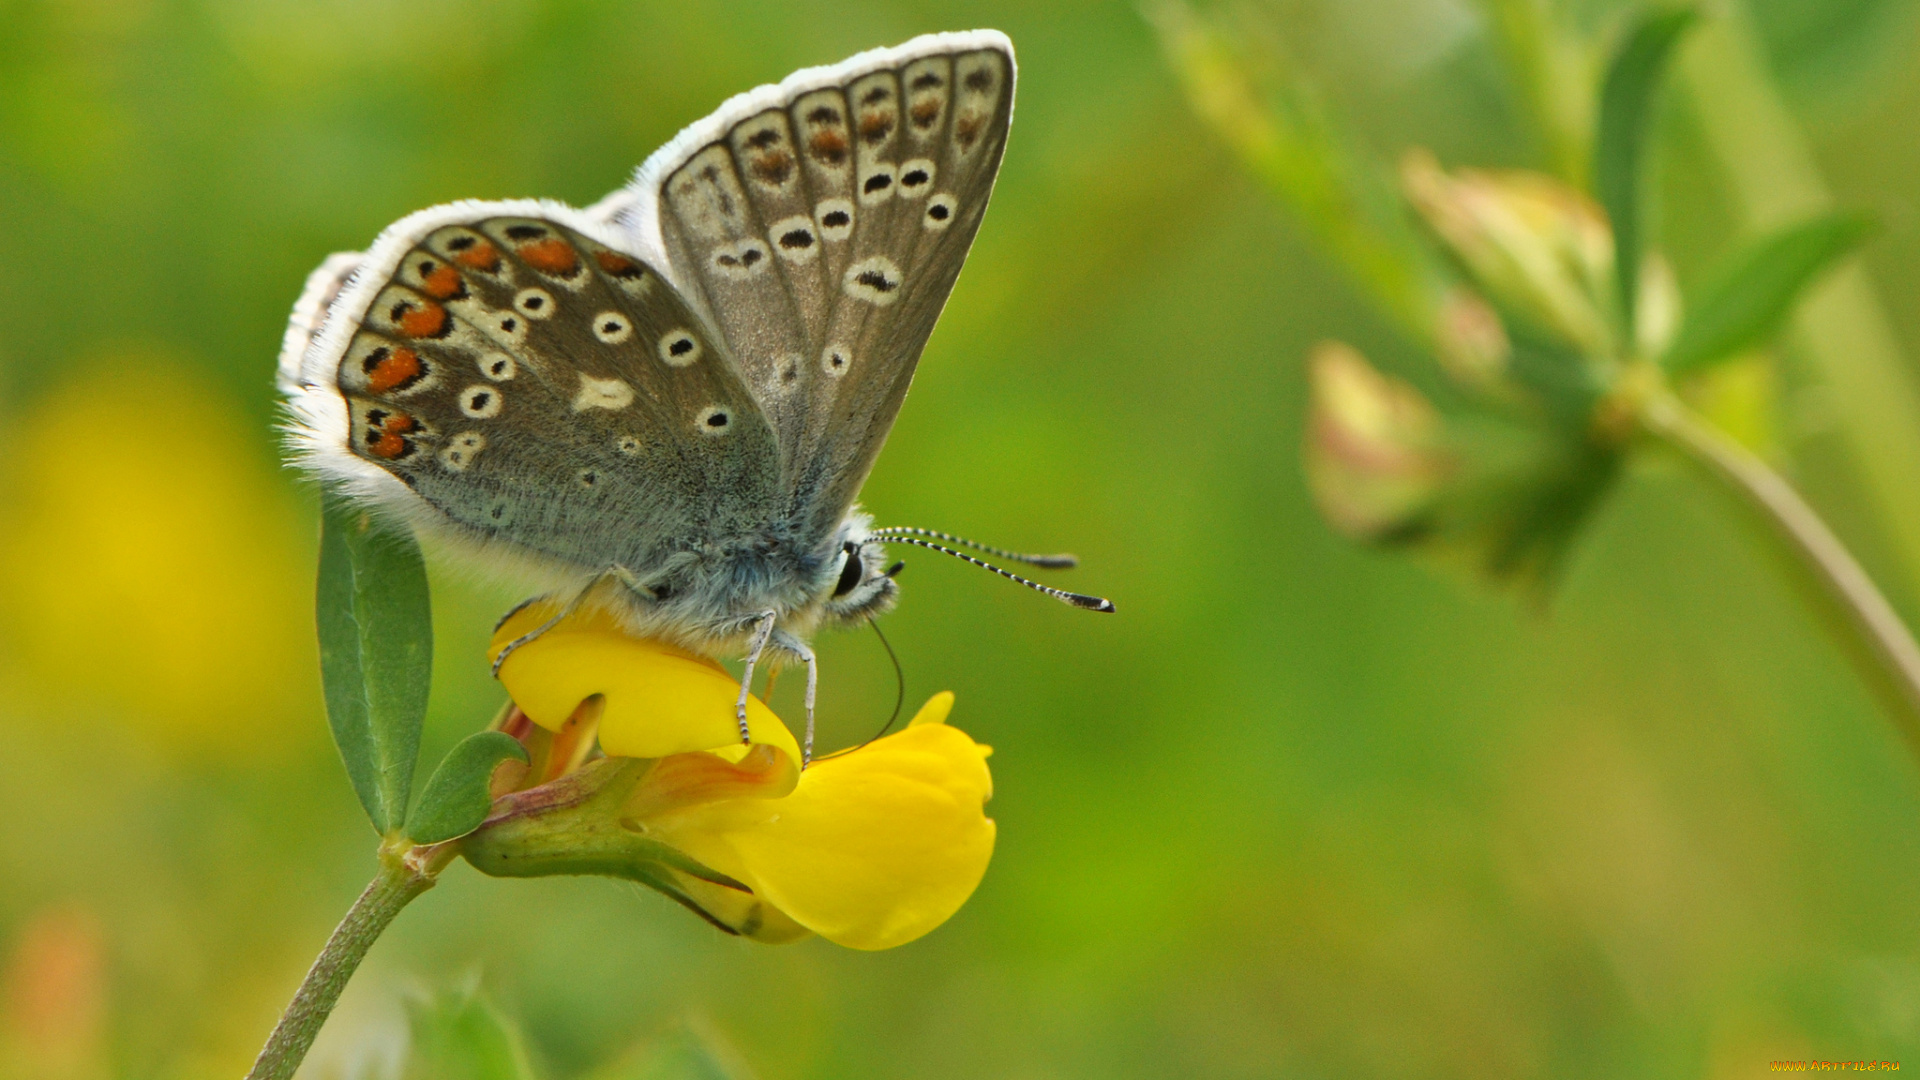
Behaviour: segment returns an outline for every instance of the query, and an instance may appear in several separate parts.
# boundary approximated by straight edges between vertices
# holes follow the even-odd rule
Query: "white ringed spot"
[[[603,311],[594,316],[592,323],[593,333],[598,340],[608,344],[619,344],[625,342],[633,335],[632,321],[622,314],[614,311]]]
[[[581,487],[589,489],[595,488],[601,480],[601,475],[598,469],[589,467],[579,470],[576,474],[576,481]]]
[[[643,448],[643,442],[635,435],[622,435],[615,438],[615,447],[621,454],[629,456],[637,456]]]
[[[920,158],[907,161],[900,166],[898,178],[898,188],[902,198],[917,198],[929,191],[936,173],[935,165],[930,159]]]
[[[821,359],[822,370],[828,375],[836,378],[845,374],[850,366],[852,357],[851,350],[840,344],[830,344],[823,351]]]
[[[815,218],[823,238],[830,241],[844,241],[851,235],[854,225],[854,204],[845,198],[829,198],[820,202],[816,207]]]
[[[701,357],[703,350],[699,339],[686,329],[682,328],[670,331],[662,336],[658,344],[658,355],[663,362],[672,367],[683,367],[691,365]]]
[[[698,415],[695,422],[696,429],[703,435],[714,437],[726,435],[730,432],[732,425],[732,415],[730,410],[721,405],[712,405],[702,410]]]
[[[923,227],[931,231],[944,231],[952,222],[957,210],[957,199],[950,193],[940,193],[931,197],[922,218]]]
[[[524,289],[517,293],[513,301],[515,309],[530,319],[546,319],[552,315],[555,307],[555,302],[552,294],[543,289],[535,287]]]
[[[527,320],[516,311],[492,312],[489,317],[493,329],[488,332],[499,338],[505,338],[509,343],[518,344],[524,341],[527,331]]]
[[[848,297],[878,306],[889,306],[898,298],[903,279],[899,267],[888,257],[876,255],[862,260],[848,267],[843,277],[843,289]]]
[[[889,162],[874,162],[860,173],[857,184],[860,202],[864,205],[874,205],[893,197],[896,177],[896,166]]]
[[[485,436],[478,432],[470,431],[455,435],[437,456],[444,468],[455,473],[465,471],[472,463],[474,459],[486,445]]]
[[[499,353],[491,353],[481,356],[477,362],[482,374],[493,381],[500,382],[511,380],[517,373],[517,364],[511,356]]]
[[[743,280],[756,276],[765,270],[768,264],[769,256],[767,245],[756,237],[749,237],[731,245],[721,247],[711,256],[713,268],[722,275],[734,280]]]
[[[489,419],[499,415],[504,403],[504,397],[497,388],[481,385],[465,388],[459,395],[459,406],[463,414],[474,419]]]
[[[807,265],[817,258],[820,246],[814,223],[804,215],[794,215],[774,223],[767,231],[776,252],[793,265]]]
[[[580,373],[580,388],[572,404],[573,412],[584,412],[591,409],[621,410],[630,405],[634,396],[633,388],[619,379],[593,377],[585,373]]]

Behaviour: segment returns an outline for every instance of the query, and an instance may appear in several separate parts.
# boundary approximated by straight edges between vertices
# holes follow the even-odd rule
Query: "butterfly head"
[[[867,617],[889,611],[897,600],[899,590],[894,578],[904,566],[900,563],[888,564],[884,546],[875,540],[850,538],[843,541],[840,552],[834,561],[830,590],[823,606],[827,621],[854,625]]]

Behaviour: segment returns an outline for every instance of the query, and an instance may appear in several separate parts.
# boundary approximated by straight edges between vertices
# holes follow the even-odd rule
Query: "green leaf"
[[[522,1039],[511,1023],[477,991],[467,990],[439,994],[427,1000],[408,1002],[412,1044],[404,1076],[408,1080],[535,1080]]]
[[[744,1080],[752,1075],[725,1041],[705,1026],[682,1022],[637,1052],[628,1055],[618,1062],[591,1074],[591,1080]]]
[[[1643,152],[1654,99],[1674,48],[1683,32],[1697,19],[1697,12],[1691,7],[1649,10],[1628,32],[1610,62],[1602,89],[1594,155],[1594,192],[1609,218],[1614,232],[1617,309],[1625,342],[1634,340],[1634,315],[1642,246],[1640,204]]]
[[[406,835],[417,844],[431,844],[450,840],[475,830],[485,819],[491,805],[489,786],[494,769],[503,761],[511,758],[526,763],[529,759],[526,749],[517,739],[500,731],[484,731],[473,734],[455,746],[433,772],[406,823]]]
[[[1826,270],[1852,251],[1873,231],[1872,221],[1860,215],[1830,214],[1778,230],[1728,260],[1699,291],[1699,300],[1689,305],[1680,333],[1661,361],[1671,374],[1695,372],[1757,345],[1779,329],[1806,288]]]
[[[429,592],[422,557],[411,536],[374,523],[366,511],[331,493],[323,499],[323,523],[316,605],[322,679],[330,723],[348,775],[374,827],[384,836],[398,828],[405,817],[430,685],[432,644]]]

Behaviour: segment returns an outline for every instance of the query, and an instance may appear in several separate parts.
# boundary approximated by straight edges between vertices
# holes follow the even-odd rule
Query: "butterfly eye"
[[[864,562],[859,557],[859,547],[849,542],[844,549],[844,561],[832,595],[837,598],[847,595],[864,579]]]

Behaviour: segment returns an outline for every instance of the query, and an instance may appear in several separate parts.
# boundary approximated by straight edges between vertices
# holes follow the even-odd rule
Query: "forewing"
[[[589,220],[563,221],[559,208],[514,214],[478,203],[471,214],[431,222],[354,284],[355,304],[331,317],[358,320],[320,344],[335,349],[335,382],[347,405],[347,450],[397,478],[446,518],[472,533],[587,569],[621,565],[643,576],[679,548],[766,524],[779,504],[779,460],[772,431],[716,337],[666,280],[643,261],[585,234]]]
[[[643,245],[658,245],[692,301],[709,313],[778,434],[793,507],[806,529],[816,534],[837,525],[865,478],[905,395],[915,366],[961,267],[991,193],[1010,123],[1015,73],[1011,47],[1002,35],[984,31],[930,36],[809,72],[736,98],[650,159],[635,183],[642,189],[621,214]]]

